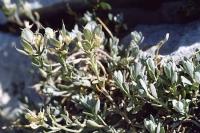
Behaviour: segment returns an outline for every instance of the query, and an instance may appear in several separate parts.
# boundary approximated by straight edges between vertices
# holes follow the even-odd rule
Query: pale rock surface
[[[51,6],[58,3],[65,1],[70,1],[68,0],[28,0],[25,2],[28,2],[31,6],[32,9],[34,9],[46,7]]]
[[[15,117],[22,107],[22,105],[20,101],[21,96],[25,96],[29,97],[32,101],[38,102],[40,99],[39,97],[31,87],[33,84],[37,82],[38,78],[37,74],[35,74],[31,73],[31,69],[33,70],[32,66],[29,58],[21,54],[16,50],[15,46],[20,48],[20,42],[19,37],[18,37],[8,34],[0,32],[0,119],[2,115],[6,119],[14,119]]]
[[[156,45],[160,40],[164,39],[165,35],[169,32],[169,40],[164,44],[160,50],[160,54],[162,55],[169,56],[173,57],[176,61],[184,57],[189,57],[194,53],[196,49],[200,48],[200,21],[196,21],[191,23],[185,24],[170,24],[150,25],[138,25],[133,29],[139,32],[142,32],[144,39],[143,43],[140,46],[141,49],[146,50],[152,47]],[[125,45],[129,44],[131,37],[132,36],[128,35],[127,36],[123,38],[121,43]]]

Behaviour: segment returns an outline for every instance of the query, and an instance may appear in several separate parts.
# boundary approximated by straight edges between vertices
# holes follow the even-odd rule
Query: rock
[[[154,10],[156,8],[158,8],[163,4],[161,3],[170,2],[183,1],[181,0],[150,0],[152,1],[146,0],[125,0],[127,1],[121,0],[109,0],[109,3],[112,4],[112,5],[115,9],[116,7],[119,8],[119,7],[122,8],[122,7],[124,8],[137,7],[145,9],[149,9]]]
[[[138,24],[153,24],[170,23],[168,24],[177,23],[184,23],[188,21],[189,20],[185,20],[186,18],[179,13],[179,12],[184,5],[185,5],[184,1],[177,1],[173,2],[165,2],[160,5],[159,8],[155,8],[154,10],[149,10],[141,8],[135,7],[134,6],[131,8],[119,8],[113,11],[114,14],[116,14],[120,12],[123,14],[124,21],[127,25],[129,27],[133,27]]]
[[[28,0],[26,1],[32,5],[32,9],[34,9],[44,7],[50,6],[64,1],[65,0]]]
[[[6,19],[6,18],[2,12],[0,12],[0,24],[5,24],[7,20]]]
[[[169,39],[162,47],[160,50],[160,54],[165,56],[168,55],[173,57],[177,60],[178,60],[184,57],[189,57],[194,53],[196,49],[200,48],[200,21],[196,21],[191,23],[185,24],[170,24],[150,25],[139,25],[134,28],[134,30],[142,32],[144,39],[143,43],[139,47],[144,50],[144,51],[157,44],[160,40],[164,39],[166,33],[170,33]],[[122,39],[122,44],[129,44],[131,38],[130,34]]]
[[[6,119],[15,119],[16,115],[20,112],[20,110],[23,106],[20,100],[23,96],[31,97],[32,102],[33,101],[40,102],[40,98],[36,93],[31,87],[32,85],[38,81],[38,77],[37,74],[35,74],[31,73],[31,69],[33,70],[32,66],[29,59],[18,52],[17,51],[14,46],[16,46],[20,48],[20,41],[18,37],[9,34],[3,33],[0,32],[0,41],[1,39],[0,46],[0,110],[0,118],[2,117]]]

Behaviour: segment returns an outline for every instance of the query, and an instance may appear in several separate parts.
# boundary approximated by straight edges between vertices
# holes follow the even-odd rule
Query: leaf
[[[172,83],[176,83],[178,80],[178,76],[177,72],[173,72],[172,75],[172,80],[171,78]]]
[[[160,132],[161,133],[165,133],[165,131],[164,127],[161,127]]]
[[[41,66],[41,61],[36,58],[32,58],[32,63],[36,66]]]
[[[98,97],[95,107],[95,114],[97,114],[100,109],[100,101]]]
[[[74,83],[73,84],[77,86],[91,87],[91,82],[89,80],[85,79],[81,79],[74,81]]]
[[[184,99],[182,100],[184,104],[184,108],[185,112],[188,112],[189,111],[189,107],[191,100],[189,99]]]
[[[134,45],[138,45],[142,42],[144,38],[141,32],[140,32],[135,31],[131,32],[131,37],[132,39],[131,44]]]
[[[156,98],[158,98],[155,86],[152,84],[150,84],[150,86],[151,94]]]
[[[133,68],[135,77],[136,78],[139,76],[143,77],[144,75],[144,73],[145,69],[142,65],[141,62],[137,63],[134,65],[134,70]]]
[[[82,43],[82,45],[81,45],[84,51],[89,52],[91,51],[92,47],[89,41],[88,40],[84,40]]]
[[[100,7],[105,10],[111,10],[112,9],[111,5],[106,2],[101,2],[97,5]]]
[[[157,126],[156,133],[160,133],[160,130],[161,126],[160,121]]]
[[[87,29],[84,29],[83,32],[84,39],[90,41],[92,40],[93,35],[91,31]]]
[[[6,2],[4,6],[3,7],[1,2],[1,5],[0,10],[2,10],[2,12],[3,12],[5,16],[10,16],[14,14],[16,12],[17,8],[17,4],[13,3]],[[9,0],[6,0],[7,1]],[[4,0],[4,1],[5,1],[5,0]]]
[[[28,42],[24,40],[23,43],[23,47],[25,51],[29,54],[33,54],[34,51],[32,47]]]
[[[139,79],[139,81],[142,87],[145,91],[147,93],[148,93],[147,86],[143,79]]]
[[[49,43],[54,46],[58,48],[60,48],[62,45],[63,44],[59,41],[53,38],[49,38]]]
[[[116,58],[119,52],[118,46],[119,40],[118,38],[114,37],[109,39],[110,49],[111,51],[110,52],[111,56]]]
[[[180,101],[174,100],[172,100],[172,104],[174,109],[178,112],[182,114],[186,113],[185,112],[184,108],[184,104]]]
[[[129,87],[128,83],[124,83],[122,84],[124,89],[124,90],[127,95],[131,94],[130,93]]]
[[[124,78],[122,72],[120,71],[115,71],[114,74],[114,79],[116,84],[125,94],[129,96],[130,94],[129,86],[125,81],[124,83]]]
[[[62,24],[62,33],[64,36],[67,32],[67,30],[66,30],[64,22]]]
[[[16,48],[17,51],[22,54],[27,55],[29,54],[23,50]]]
[[[97,25],[94,21],[90,21],[92,22],[88,22],[85,26],[84,29],[86,29],[90,31],[91,32],[93,32],[95,28]]]
[[[55,34],[53,30],[54,29],[52,29],[48,27],[46,28],[45,29],[45,34],[49,40],[49,38],[54,38]]]
[[[155,72],[156,68],[155,64],[152,58],[148,58],[150,59],[147,59],[146,63],[147,61],[148,70],[150,71],[148,71],[151,78],[155,79],[156,75],[155,77]]]
[[[154,73],[155,73],[155,69],[156,67],[154,62],[152,58],[148,58],[150,59],[147,59],[147,64],[150,70]]]
[[[167,77],[172,83],[176,83],[178,79],[178,73],[176,71],[176,66],[174,62],[169,62],[165,65],[164,66],[164,71]]]
[[[186,78],[183,76],[181,76],[181,80],[184,86],[188,85],[192,85],[191,81]]]
[[[95,28],[93,33],[99,36],[101,36],[103,34],[102,30],[102,26],[101,25],[97,25]]]
[[[195,81],[200,84],[200,72],[195,72],[194,75]]]
[[[166,63],[168,64],[164,65],[164,71],[168,79],[171,79],[172,75],[171,70],[171,63]]]
[[[86,122],[87,126],[90,126],[96,128],[103,128],[104,126],[105,125],[100,125],[94,121],[92,120],[87,120]]]
[[[29,29],[27,28],[26,28],[22,30],[21,39],[26,41],[27,42],[31,44],[33,42],[34,36],[33,32]]]
[[[154,123],[155,123],[155,119],[154,119],[153,115],[150,114],[150,120]]]
[[[191,62],[187,60],[188,61],[184,61],[183,64],[184,69],[187,73],[188,74],[193,78],[194,70],[194,64]]]
[[[34,41],[34,42],[36,45],[35,46],[37,49],[38,50],[42,51],[44,43],[43,35],[41,34],[35,34]]]
[[[144,124],[147,130],[151,133],[155,133],[156,127],[157,127],[156,123],[155,123],[151,120],[144,119]]]
[[[121,71],[116,71],[115,70],[114,75],[120,85],[121,84],[123,83],[123,76]]]

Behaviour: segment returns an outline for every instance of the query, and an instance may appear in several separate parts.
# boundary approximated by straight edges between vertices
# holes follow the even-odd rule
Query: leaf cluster
[[[158,55],[150,56],[146,54],[139,49],[139,45],[143,40],[142,34],[135,31],[131,33],[132,37],[131,43],[125,48],[119,44],[119,40],[115,37],[105,37],[101,24],[92,21],[80,29],[77,25],[71,32],[67,31],[64,24],[60,30],[56,31],[48,27],[40,29],[34,32],[28,26],[22,30],[21,39],[23,48],[20,52],[30,57],[34,65],[37,66],[45,80],[40,82],[40,86],[41,92],[47,99],[43,107],[43,111],[37,114],[29,110],[26,115],[27,120],[29,121],[30,127],[36,130],[41,130],[45,132],[110,132],[114,133],[123,132],[144,132],[148,131],[152,133],[159,132],[181,132],[194,130],[195,127],[200,129],[198,112],[199,100],[200,66],[198,59],[198,53],[189,59],[185,59],[177,63],[171,58],[164,58]],[[188,122],[191,126],[183,125]],[[164,38],[163,42],[167,41]]]

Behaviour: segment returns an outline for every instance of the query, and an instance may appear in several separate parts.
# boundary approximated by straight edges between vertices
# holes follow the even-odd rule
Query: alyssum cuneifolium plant
[[[195,113],[198,107],[199,103],[200,65],[197,59],[198,54],[194,55],[191,59],[185,59],[177,64],[171,59],[165,59],[159,58],[159,55],[151,57],[145,56],[138,46],[143,40],[142,34],[137,32],[132,32],[132,40],[126,49],[119,45],[119,41],[116,37],[106,38],[102,30],[102,26],[94,22],[90,22],[84,27],[79,29],[76,25],[72,32],[67,31],[64,24],[61,30],[55,31],[51,28],[39,29],[35,32],[30,31],[31,26],[27,26],[22,31],[21,37],[23,49],[19,51],[30,57],[34,65],[38,67],[45,80],[40,83],[42,93],[48,98],[43,108],[39,113],[35,113],[29,110],[25,116],[29,123],[29,125],[32,129],[47,132],[110,132],[114,133],[123,132],[144,132],[148,131],[152,133],[163,133],[167,131],[171,132],[190,131],[196,127],[200,128],[199,119],[199,115]],[[183,125],[187,122],[190,126]]]

